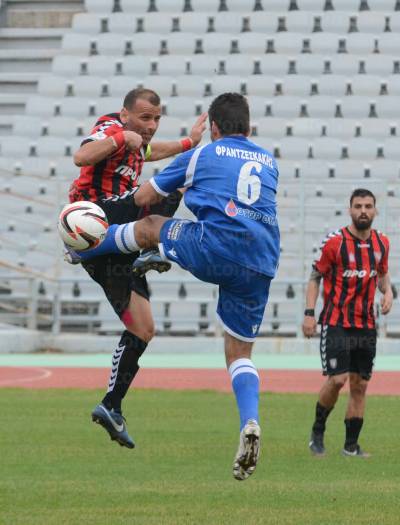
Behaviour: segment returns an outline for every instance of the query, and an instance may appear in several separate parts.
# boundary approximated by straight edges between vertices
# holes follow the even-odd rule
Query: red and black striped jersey
[[[117,195],[119,196],[137,186],[144,162],[147,158],[151,149],[147,146],[132,153],[123,145],[110,156],[95,165],[82,167],[79,176],[72,184],[70,190],[70,202],[85,200],[95,201]],[[81,145],[97,140],[103,140],[119,132],[123,131],[123,126],[117,113],[105,115],[99,118],[89,136],[83,140]]]
[[[324,290],[324,300],[323,309],[320,315],[319,322],[324,325],[361,328],[375,328],[374,301],[378,275],[385,275],[388,271],[389,239],[383,234],[373,229],[368,240],[361,240],[353,235],[347,227],[345,227],[328,235],[322,243],[320,257],[314,262],[313,267],[323,276]]]

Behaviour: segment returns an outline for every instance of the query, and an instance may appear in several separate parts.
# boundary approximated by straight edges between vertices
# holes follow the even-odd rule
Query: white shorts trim
[[[149,181],[155,191],[159,194],[165,197],[166,197],[170,194],[159,188],[159,187],[155,181],[153,176]]]
[[[163,243],[159,243],[158,246],[158,247],[160,254],[161,258],[165,261],[169,261],[168,257],[166,256],[164,248]]]
[[[218,320],[219,320],[223,327],[226,332],[230,335],[241,341],[248,342],[254,342],[256,339],[256,337],[252,338],[249,338],[236,333],[225,324],[217,312],[216,315]]]

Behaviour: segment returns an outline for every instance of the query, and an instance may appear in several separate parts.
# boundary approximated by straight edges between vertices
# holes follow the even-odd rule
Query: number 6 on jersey
[[[259,162],[252,161],[244,163],[240,171],[238,180],[237,189],[238,200],[248,205],[249,205],[255,202],[259,199],[261,190],[261,182],[260,177],[252,173],[252,169],[254,168],[258,174],[262,171],[262,166]]]

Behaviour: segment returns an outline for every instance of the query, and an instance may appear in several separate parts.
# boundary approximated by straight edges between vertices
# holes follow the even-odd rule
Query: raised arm
[[[135,204],[140,207],[153,204],[172,193],[178,189],[191,187],[193,179],[193,174],[189,173],[189,164],[193,155],[199,156],[202,147],[195,150],[187,151],[177,157],[162,171],[153,177],[147,182],[140,186],[135,195]]]
[[[203,134],[206,128],[206,123],[208,115],[207,113],[203,113],[197,120],[192,128],[188,137],[184,139],[172,141],[151,142],[151,154],[147,157],[146,161],[154,161],[159,160],[173,156],[186,151],[197,146],[200,142]]]
[[[121,147],[125,145],[132,152],[141,147],[142,143],[142,137],[138,134],[132,131],[122,131],[122,130],[117,133],[101,140],[92,140],[87,142],[80,147],[74,155],[74,164],[79,167],[97,164],[106,158],[110,157]]]

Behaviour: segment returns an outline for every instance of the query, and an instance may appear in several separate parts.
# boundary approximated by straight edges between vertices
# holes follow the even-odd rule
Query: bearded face
[[[357,230],[361,231],[368,230],[371,226],[376,215],[376,210],[374,200],[372,197],[369,196],[365,197],[355,197],[352,202],[351,206],[349,210],[353,225]]]

